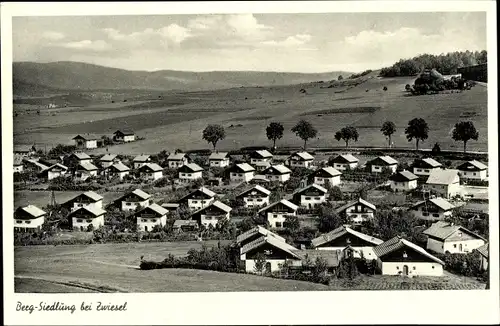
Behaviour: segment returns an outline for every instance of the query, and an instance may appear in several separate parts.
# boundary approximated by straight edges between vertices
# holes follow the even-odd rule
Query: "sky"
[[[422,53],[437,54],[455,51],[480,51],[486,49],[486,16],[485,12],[401,13],[385,13],[267,14],[96,16],[13,17],[13,60],[38,62],[77,61],[131,70],[144,70],[149,71],[166,69],[192,71],[237,70],[300,72],[360,71],[388,66],[402,58],[410,58]]]

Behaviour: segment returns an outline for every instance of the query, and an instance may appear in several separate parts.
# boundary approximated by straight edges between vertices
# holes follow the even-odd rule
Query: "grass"
[[[34,191],[23,190],[19,191],[14,191],[14,207],[24,206],[29,204],[37,206],[40,208],[47,206],[50,202],[51,191]],[[82,191],[54,191],[57,203],[61,204],[83,193]],[[123,195],[123,192],[110,192],[96,191],[103,197],[103,204],[105,205],[109,203]]]

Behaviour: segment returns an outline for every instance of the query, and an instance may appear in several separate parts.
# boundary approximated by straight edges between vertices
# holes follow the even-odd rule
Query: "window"
[[[413,270],[416,270],[416,266],[413,266]]]
[[[198,202],[194,200],[192,202],[193,204],[197,204]]]
[[[474,171],[473,175],[476,176],[476,173]]]
[[[275,223],[276,227],[282,227],[282,223],[281,222],[277,222]]]
[[[193,176],[189,173],[189,174],[186,175],[189,177]]]
[[[147,219],[142,219],[142,222],[147,222]]]
[[[311,200],[311,197],[305,197],[305,200]]]
[[[91,223],[93,221],[91,219],[87,219],[86,221],[87,223]]]
[[[455,248],[458,246],[455,244],[452,246]]]
[[[430,172],[429,169],[426,169],[425,172],[429,173]]]
[[[127,206],[131,206],[131,203],[127,202],[126,203],[125,205]]]
[[[18,224],[21,224],[22,222],[23,221],[16,220],[17,225]]]
[[[279,216],[277,214],[273,214],[273,217],[276,218]]]
[[[317,178],[318,181],[322,181],[324,179],[320,178]]]
[[[399,270],[399,266],[396,266],[396,269]]]
[[[462,236],[462,232],[458,232],[458,236],[461,237]]]
[[[368,214],[362,214],[361,217],[366,218],[370,217],[369,216]]]
[[[422,216],[429,216],[429,213],[425,212],[424,213],[423,211]]]
[[[435,217],[439,217],[439,214],[437,213],[433,213],[432,216]]]
[[[81,219],[77,219],[78,224],[79,223],[82,223],[84,221]]]
[[[157,219],[152,219],[151,221],[154,223],[156,223]]]
[[[26,224],[31,224],[31,221],[25,221]]]
[[[253,202],[253,199],[252,198],[248,198],[247,201],[249,202]]]
[[[433,265],[432,268],[433,269],[436,267]]]
[[[212,220],[212,217],[208,216],[207,217],[206,215],[205,220]]]

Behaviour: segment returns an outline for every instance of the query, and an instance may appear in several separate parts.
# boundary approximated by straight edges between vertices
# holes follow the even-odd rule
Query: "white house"
[[[235,243],[239,248],[240,246],[240,251],[243,246],[263,236],[270,236],[274,237],[278,240],[286,243],[286,239],[282,237],[277,234],[270,231],[263,227],[258,225],[243,233],[238,236],[237,237]]]
[[[97,176],[98,172],[98,168],[94,165],[92,163],[82,162],[84,163],[79,163],[76,169],[75,173],[75,177],[81,180],[86,180],[87,178]]]
[[[392,173],[395,173],[397,169],[398,163],[398,161],[389,156],[380,156],[366,163],[366,165],[371,167],[370,170],[373,173],[379,173],[383,171],[383,169],[388,169],[392,171]]]
[[[135,213],[134,216],[137,220],[137,230],[140,232],[148,232],[152,231],[155,226],[158,225],[162,227],[166,225],[167,217],[168,210],[155,203],[154,203],[146,207]]]
[[[355,157],[351,154],[342,154],[344,155],[339,155],[330,161],[330,164],[337,170],[341,171],[349,169],[353,169],[357,167],[359,162],[359,159]]]
[[[256,167],[256,170],[261,171],[269,167],[271,164],[273,157],[273,156],[269,151],[265,150],[257,150],[259,151],[255,151],[250,154],[250,163],[251,165]]]
[[[457,167],[459,172],[459,176],[464,179],[482,180],[486,180],[488,176],[488,166],[476,160],[472,160],[474,161],[469,161],[462,164]]]
[[[149,206],[150,202],[151,195],[150,195],[143,191],[139,189],[135,189],[135,190],[126,194],[118,200],[121,202],[121,211],[132,211],[139,207],[145,207]]]
[[[15,154],[13,161],[13,171],[14,173],[18,172],[19,173],[23,171],[23,157],[16,155]]]
[[[269,200],[271,192],[265,188],[259,185],[256,185],[251,188],[242,192],[235,197],[240,198],[244,201],[244,207],[248,207],[246,208],[265,206],[269,205]]]
[[[82,207],[93,207],[102,209],[103,197],[96,193],[92,191],[87,191],[69,200],[62,205],[69,208],[72,211],[76,210]]]
[[[253,179],[255,171],[255,170],[252,166],[247,163],[239,163],[241,164],[236,164],[232,166],[229,170],[230,176],[230,181],[233,182],[248,182]]]
[[[479,253],[481,256],[481,267],[480,265],[481,270],[485,271],[488,270],[489,256],[489,252],[488,243],[487,243],[482,246],[476,249]]]
[[[109,178],[112,178],[116,176],[121,180],[127,175],[129,175],[130,171],[130,168],[122,163],[123,162],[117,162],[119,163],[115,163],[107,168],[105,171]]]
[[[342,173],[334,168],[332,167],[324,167],[314,171],[312,174],[313,179],[313,183],[320,185],[326,186],[328,183],[332,186],[340,185],[341,181],[341,177]]]
[[[88,231],[89,225],[93,225],[93,229],[97,229],[104,225],[104,214],[107,212],[101,208],[97,207],[89,206],[85,206],[73,211],[68,215],[68,220],[72,221],[73,230],[78,231]]]
[[[294,203],[295,203],[302,207],[311,209],[318,205],[322,204],[326,202],[326,195],[328,190],[319,185],[315,184],[311,184],[307,186],[298,190],[292,194],[293,199]]]
[[[428,191],[431,193],[436,194],[448,199],[455,196],[460,194],[461,190],[460,183],[460,178],[457,170],[453,169],[434,169],[430,174],[425,184],[423,184],[423,190]]]
[[[339,250],[343,251],[348,246],[354,249],[354,257],[362,257],[369,260],[377,258],[373,250],[376,246],[382,244],[383,240],[362,233],[354,230],[347,225],[345,225],[337,228],[312,240],[311,243],[316,250]]]
[[[195,212],[191,215],[191,219],[197,221],[200,226],[202,225],[208,228],[210,224],[215,228],[220,219],[230,219],[230,213],[232,208],[225,204],[217,200],[207,206]]]
[[[179,179],[182,182],[187,183],[192,182],[192,181],[197,179],[201,179],[202,177],[203,168],[194,163],[190,163],[182,166],[178,169]]]
[[[68,168],[61,164],[57,163],[53,165],[40,172],[39,177],[44,178],[49,181],[55,178],[66,175]]]
[[[87,154],[83,152],[74,152],[69,156],[69,160],[75,162],[75,164],[84,163],[92,163],[92,158]]]
[[[135,141],[135,134],[132,130],[126,129],[121,129],[123,130],[118,130],[113,133],[113,140],[119,142],[131,142]]]
[[[27,231],[31,230],[40,231],[42,226],[45,221],[45,217],[47,213],[39,208],[33,205],[29,205],[24,207],[19,207],[14,213],[14,231]]]
[[[412,190],[417,188],[417,183],[418,177],[409,171],[404,170],[394,174],[390,176],[389,180],[391,190],[396,192],[403,191],[407,191]]]
[[[361,198],[350,202],[336,209],[336,212],[340,214],[345,214],[346,216],[352,223],[357,224],[361,223],[373,218],[376,210],[376,206],[372,204]]]
[[[293,167],[300,167],[307,168],[311,167],[312,164],[314,160],[314,157],[308,153],[304,151],[302,152],[298,152],[293,154],[289,157],[288,157],[286,161],[288,166]]]
[[[416,276],[443,276],[444,262],[429,253],[424,249],[398,236],[397,236],[375,247],[373,251],[377,257],[377,266],[382,275],[398,275],[411,277]]]
[[[174,154],[170,154],[167,158],[167,161],[168,167],[172,169],[176,169],[186,164],[188,164],[188,156],[184,153],[172,153]]]
[[[292,215],[296,215],[297,210],[298,206],[285,199],[283,199],[270,205],[258,211],[258,214],[264,214],[267,218],[267,220],[271,228],[279,228],[283,227],[283,223],[286,221],[286,216]]]
[[[150,162],[151,162],[151,156],[149,155],[137,155],[133,160],[133,165],[134,169],[138,169],[142,166]]]
[[[159,179],[163,177],[163,168],[158,165],[159,164],[153,163],[146,163],[139,168],[138,171],[141,179],[144,180],[154,181]]]
[[[183,203],[187,204],[188,208],[192,210],[198,210],[207,206],[214,202],[215,200],[216,193],[205,187],[201,187],[192,192],[180,199],[177,203]]]
[[[426,158],[422,159],[416,159],[413,163],[412,165],[413,169],[413,174],[417,175],[418,176],[429,176],[432,171],[441,167],[442,167],[442,164],[431,158]]]
[[[430,199],[418,202],[410,208],[416,218],[427,220],[442,220],[452,215],[455,206],[453,205],[445,199],[440,197],[431,198]]]
[[[87,134],[83,134],[85,135],[78,135],[73,138],[76,147],[79,148],[91,149],[96,148],[98,147],[97,142],[99,138],[95,135]]]
[[[265,170],[261,173],[270,181],[272,181],[285,182],[290,179],[291,171],[290,169],[283,165],[272,165]]]
[[[470,253],[474,250],[484,245],[487,241],[486,239],[471,231],[470,231],[462,226],[443,221],[439,221],[434,223],[427,229],[423,231],[423,235],[427,235],[427,244],[426,249],[437,253],[456,253],[465,254]]]
[[[214,152],[216,153],[211,153],[211,154],[208,159],[210,168],[211,167],[225,167],[229,166],[229,161],[228,153],[226,152]]]
[[[114,154],[107,154],[103,156],[102,156],[99,161],[103,169],[107,168],[114,164],[119,162],[118,156]]]

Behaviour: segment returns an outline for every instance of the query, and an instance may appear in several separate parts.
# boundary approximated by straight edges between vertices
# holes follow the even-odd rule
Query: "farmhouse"
[[[270,166],[273,158],[273,156],[269,151],[265,150],[259,150],[257,151],[251,152],[250,157],[250,164],[256,167],[256,170],[261,171],[265,169]]]
[[[429,176],[432,171],[441,167],[443,165],[442,164],[431,158],[425,158],[423,159],[417,159],[413,162],[412,166],[413,168],[413,173],[418,176]]]
[[[167,163],[169,168],[174,169],[178,168],[186,164],[188,164],[188,156],[184,153],[173,153],[175,154],[170,154],[167,158]]]
[[[30,170],[36,172],[40,172],[48,168],[50,166],[47,166],[39,162],[38,160],[34,159],[23,159],[24,168],[27,170]]]
[[[471,231],[470,231],[462,226],[443,221],[439,221],[434,223],[427,229],[423,231],[423,235],[427,235],[427,244],[426,249],[437,253],[456,253],[465,254],[470,253],[474,250],[482,246],[487,242],[486,239]]]
[[[322,168],[317,170],[312,173],[313,181],[316,184],[325,186],[329,183],[332,186],[339,185],[341,182],[341,177],[342,173],[334,168],[330,167],[324,167]]]
[[[179,232],[180,231],[186,232],[198,230],[198,225],[197,221],[191,220],[175,220],[173,225],[172,227],[173,231]]]
[[[88,206],[79,208],[71,212],[68,216],[68,218],[72,223],[73,230],[78,231],[87,231],[91,229],[97,229],[104,225],[104,215],[106,211],[98,207]],[[89,228],[90,224],[92,227]]]
[[[211,154],[208,159],[210,168],[211,167],[225,167],[229,166],[229,160],[228,153],[226,152],[214,152],[216,153],[211,153]]]
[[[457,167],[460,177],[464,179],[482,180],[486,180],[488,175],[488,167],[484,164],[478,161],[474,160],[472,161],[466,162],[462,164]]]
[[[489,255],[488,244],[489,243],[487,243],[482,246],[476,249],[476,250],[481,256],[481,267],[480,265],[481,270],[485,271],[488,270]]]
[[[178,169],[179,179],[182,182],[187,182],[187,183],[197,179],[201,179],[202,177],[203,168],[194,163],[190,163],[182,166]]]
[[[342,154],[344,155],[339,155],[330,161],[330,165],[331,163],[335,169],[341,171],[349,169],[353,169],[357,167],[359,162],[357,158],[350,154]]]
[[[163,177],[163,168],[158,165],[159,164],[153,163],[147,163],[139,167],[138,171],[141,179],[144,180],[150,180],[152,181],[157,180]]]
[[[266,169],[262,172],[263,176],[264,174],[268,180],[271,181],[285,182],[290,179],[291,170],[289,170],[286,166],[282,165],[272,165]]]
[[[292,195],[293,199],[293,202],[297,204],[302,207],[311,209],[318,205],[326,202],[326,195],[328,191],[320,185],[312,184],[298,190]]]
[[[23,159],[21,156],[15,155],[13,159],[13,171],[14,173],[18,172],[19,173],[23,171]]]
[[[297,210],[298,206],[285,199],[283,199],[270,205],[258,211],[258,214],[265,214],[270,227],[275,228],[279,228],[283,227],[283,224],[286,220],[286,216],[291,215],[296,215]]]
[[[235,197],[238,199],[242,199],[243,203],[244,203],[244,207],[248,208],[255,207],[259,207],[265,205],[269,205],[269,199],[271,191],[270,191],[260,185],[256,185],[251,188],[242,192]]]
[[[309,168],[312,164],[314,160],[314,157],[308,153],[304,151],[305,152],[298,152],[291,155],[286,161],[288,166],[293,167],[298,167]]]
[[[151,232],[156,225],[163,227],[166,225],[167,217],[168,210],[162,207],[155,203],[154,203],[146,207],[135,213],[134,216],[137,220],[137,231],[142,232]]]
[[[28,157],[33,155],[36,153],[36,149],[34,145],[14,145],[14,154],[17,155],[24,157]]]
[[[113,133],[113,140],[119,142],[130,142],[135,141],[135,134],[132,130],[126,129],[121,129],[123,130],[118,130]]]
[[[390,185],[391,190],[396,192],[401,191],[408,191],[417,188],[417,183],[418,177],[409,171],[404,170],[391,175],[389,179]]]
[[[149,162],[151,162],[151,158],[150,155],[138,155],[140,156],[136,156],[133,160],[133,163],[134,169],[138,169],[142,166]]]
[[[347,218],[355,224],[359,224],[370,219],[373,219],[374,213],[376,210],[376,206],[372,204],[361,198],[350,202],[336,209],[337,214],[345,214]]]
[[[96,193],[92,191],[87,191],[62,204],[63,206],[67,207],[72,211],[76,210],[82,207],[91,207],[103,209],[102,208],[103,197]]]
[[[373,251],[374,247],[383,243],[383,240],[373,237],[351,229],[348,225],[344,225],[337,228],[312,240],[311,243],[316,250],[339,250],[343,251],[348,246],[353,249],[355,257],[363,257],[366,259],[376,259],[376,256]]]
[[[85,180],[90,177],[97,176],[98,172],[98,168],[91,163],[83,162],[85,163],[79,163],[76,169],[75,173],[75,177],[82,180]]]
[[[233,182],[248,182],[253,179],[255,170],[252,166],[247,163],[242,163],[240,164],[236,164],[232,166],[229,170],[230,176],[230,181]]]
[[[139,189],[137,189],[133,191],[126,194],[121,198],[119,200],[121,203],[121,210],[124,211],[132,211],[139,207],[144,207],[149,206],[149,199],[152,196]]]
[[[67,173],[68,169],[67,167],[61,164],[57,163],[53,165],[40,172],[39,176],[49,181],[53,179],[58,177],[63,176]]]
[[[19,207],[14,213],[14,230],[17,231],[41,230],[41,228],[45,221],[46,212],[37,207],[33,205],[29,205],[24,207]]]
[[[72,153],[69,157],[69,161],[76,163],[74,164],[85,163],[92,163],[92,159],[88,154],[81,152],[74,152],[76,153]]]
[[[261,226],[256,226],[251,229],[245,232],[238,236],[237,236],[236,240],[235,245],[239,246],[240,248],[249,243],[261,237],[270,236],[274,237],[278,240],[284,242],[287,240],[277,234],[270,231]]]
[[[130,171],[130,168],[122,163],[123,162],[117,162],[105,169],[105,173],[107,173],[108,177],[112,178],[117,177],[121,180],[127,175],[129,175]]]
[[[209,205],[195,212],[191,215],[191,219],[197,221],[199,225],[202,225],[208,228],[211,224],[214,228],[221,219],[230,219],[230,212],[232,208],[225,204],[217,200],[213,202]]]
[[[450,198],[460,194],[460,178],[457,170],[451,169],[436,169],[431,172],[426,182],[423,186],[423,190],[428,191],[431,193],[439,195],[445,198]]]
[[[215,199],[216,193],[205,187],[200,187],[202,188],[197,189],[179,200],[178,203],[186,203],[189,209],[194,210],[198,210],[211,204]]]
[[[430,199],[418,202],[410,208],[416,218],[427,220],[442,220],[452,215],[455,206],[450,203],[445,199],[440,197],[435,198],[430,198]]]
[[[412,277],[415,276],[442,276],[443,272],[444,262],[429,253],[422,248],[398,236],[382,243],[374,248],[374,252],[377,257],[377,267],[382,275],[400,275]]]
[[[107,154],[103,156],[102,156],[99,161],[102,168],[106,168],[120,161],[118,158],[118,156],[114,154]]]
[[[97,143],[99,138],[98,136],[89,134],[84,134],[86,135],[78,135],[73,138],[76,147],[79,148],[91,149],[99,147]]]
[[[379,173],[383,171],[383,169],[388,169],[392,171],[392,173],[395,173],[397,168],[398,162],[398,161],[389,156],[380,156],[366,163],[367,166],[370,166],[370,171],[373,173]]]

